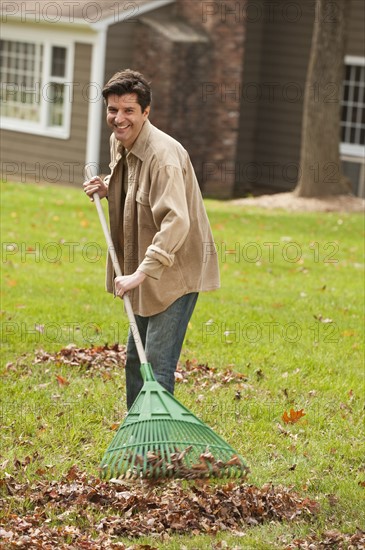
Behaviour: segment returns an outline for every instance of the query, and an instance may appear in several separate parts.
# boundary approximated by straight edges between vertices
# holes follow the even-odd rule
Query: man
[[[115,74],[104,87],[103,94],[107,109],[107,124],[113,132],[110,139],[111,159],[111,174],[103,180],[96,177],[84,183],[84,191],[91,197],[95,192],[108,199],[111,235],[123,275],[115,278],[110,258],[107,267],[107,290],[121,297],[128,292],[148,361],[152,366],[156,378],[164,388],[173,393],[176,368],[188,324],[196,303],[199,292],[217,289],[219,285],[219,274],[217,256],[210,227],[195,174],[187,152],[178,142],[152,125],[149,120],[151,93],[150,85],[140,73],[129,69]],[[127,408],[131,407],[143,384],[139,368],[140,364],[131,329],[128,336],[126,370]]]

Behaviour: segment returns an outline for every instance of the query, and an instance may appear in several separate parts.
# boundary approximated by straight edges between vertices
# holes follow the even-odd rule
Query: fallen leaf
[[[293,424],[299,421],[306,413],[303,412],[303,409],[296,411],[292,408],[291,407],[289,414],[289,416],[286,410],[282,416],[282,420],[287,424],[289,423]]]
[[[58,383],[61,386],[66,386],[70,384],[70,382],[65,378],[60,375],[55,375]]]
[[[341,334],[342,336],[347,337],[351,337],[355,335],[355,331],[351,330],[344,330]]]
[[[329,504],[333,507],[337,505],[339,501],[339,498],[334,494],[328,494],[327,497]]]
[[[329,318],[324,318],[320,313],[317,317],[317,315],[313,315],[316,320],[318,320],[318,321],[326,324],[327,323],[333,323],[333,320]]]
[[[10,459],[6,459],[1,465],[0,463],[0,469],[5,470],[7,467],[10,461]]]
[[[78,469],[76,465],[73,465],[69,470],[67,474],[66,475],[66,480],[70,482],[71,481],[77,480],[80,476],[80,474]]]

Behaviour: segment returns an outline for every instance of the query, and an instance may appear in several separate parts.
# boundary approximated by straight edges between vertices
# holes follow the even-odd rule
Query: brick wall
[[[240,11],[247,0],[223,3],[192,0],[177,0],[168,17],[195,30],[195,35],[187,32],[185,37],[158,31],[147,19],[141,21],[138,28],[134,61],[134,65],[152,81],[153,105],[150,118],[153,123],[180,141],[190,153],[204,195],[224,198],[232,196],[235,180],[235,169],[240,110],[239,91],[242,76],[244,33],[244,24]],[[161,22],[161,16],[156,12],[152,17]]]
[[[169,114],[171,110],[171,71],[173,43],[146,24],[139,22],[136,32],[136,48],[134,53],[133,68],[143,73],[147,80],[151,82],[152,90],[152,106],[150,116],[151,122],[164,131],[169,132]]]
[[[211,2],[192,0],[177,0],[178,13],[193,26],[208,34],[210,39],[209,49],[211,58],[205,74],[200,83],[200,95],[197,111],[198,118],[197,125],[199,124],[199,113],[205,117],[206,123],[204,130],[205,149],[203,163],[199,171],[203,189],[206,194],[218,197],[231,197],[234,185],[237,144],[239,125],[240,102],[239,91],[242,78],[242,72],[244,48],[244,24],[243,9],[247,0],[220,2]]]
[[[209,149],[207,138],[206,118],[202,112],[201,97],[201,82],[205,77],[207,71],[206,67],[210,64],[210,51],[206,39],[190,40],[179,40],[156,31],[155,27],[150,25],[146,18],[139,25],[137,36],[137,47],[135,51],[133,65],[145,75],[147,79],[151,81],[153,97],[150,119],[152,123],[179,141],[188,151],[197,174],[200,184],[202,184],[202,169]]]

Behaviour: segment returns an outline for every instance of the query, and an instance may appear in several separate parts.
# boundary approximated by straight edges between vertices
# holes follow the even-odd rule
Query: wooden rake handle
[[[112,262],[114,270],[117,276],[122,276],[122,273],[117,256],[109,231],[100,198],[97,192],[93,194],[93,199],[95,203],[108,248],[108,252]],[[124,304],[133,335],[139,358],[141,363],[147,363],[147,359],[138,328],[129,297],[126,293],[123,297]]]

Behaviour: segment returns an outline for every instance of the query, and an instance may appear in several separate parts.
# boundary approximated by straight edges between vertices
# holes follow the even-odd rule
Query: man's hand
[[[120,276],[115,278],[114,282],[115,286],[116,295],[122,298],[124,294],[142,284],[145,279],[147,275],[141,271],[137,270],[133,274],[125,276]]]
[[[108,188],[105,184],[102,179],[97,176],[89,180],[84,182],[83,186],[85,193],[89,196],[91,201],[94,201],[92,196],[96,191],[101,199],[107,196],[108,192]]]

